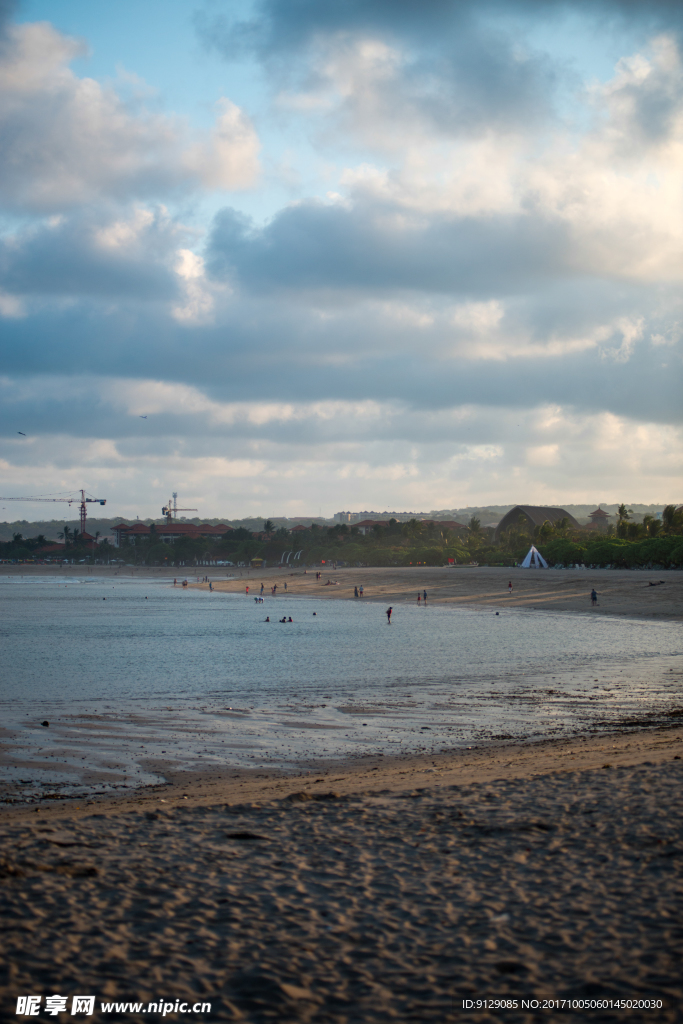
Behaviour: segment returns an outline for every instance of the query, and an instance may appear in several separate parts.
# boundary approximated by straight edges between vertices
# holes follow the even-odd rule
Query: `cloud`
[[[683,66],[679,46],[671,35],[662,35],[652,40],[648,53],[639,53],[619,61],[613,80],[596,90],[596,95],[609,112],[609,122],[606,127],[607,138],[614,145],[615,155],[641,161],[644,150],[651,155],[658,150],[661,157],[680,158],[683,139]],[[673,146],[676,152],[667,154],[666,149]]]
[[[29,440],[0,439],[0,456],[7,485],[17,491],[39,477],[47,491],[84,486],[109,499],[111,515],[155,514],[181,479],[184,499],[206,516],[236,510],[246,513],[312,514],[324,493],[326,510],[350,506],[396,508],[449,508],[506,498],[553,504],[573,500],[621,500],[628,480],[628,500],[677,500],[671,484],[683,470],[681,427],[668,427],[603,413],[589,419],[569,407],[540,402],[525,409],[464,405],[445,410],[417,409],[403,402],[220,403],[201,390],[154,381],[34,378],[21,385],[0,381],[0,417],[19,418],[29,429]],[[36,416],[41,420],[40,433],[34,433]],[[138,419],[144,407],[149,419]]]
[[[232,23],[225,15],[200,15],[197,19],[199,31],[206,44],[231,59],[237,52],[254,52],[265,67],[278,94],[279,108],[323,114],[331,122],[325,132],[345,131],[374,149],[403,147],[408,136],[417,137],[433,132],[448,136],[482,135],[494,128],[501,133],[515,132],[548,118],[559,69],[546,55],[520,45],[518,39],[492,21],[480,18],[474,4],[435,3],[344,3],[331,5],[270,2],[261,4],[253,20]]]
[[[7,26],[5,42],[0,46],[0,130],[4,142],[0,151],[0,202],[7,208],[41,212],[56,212],[102,200],[158,199],[163,194],[178,194],[199,188],[238,190],[253,185],[258,173],[258,138],[244,112],[225,99],[219,102],[217,121],[211,134],[193,133],[182,119],[149,112],[140,103],[124,101],[111,86],[105,87],[93,79],[77,77],[69,68],[70,62],[86,51],[83,43],[60,33],[46,23]]]
[[[174,247],[192,235],[171,219],[163,208],[152,209],[137,207],[113,218],[90,211],[52,218],[24,228],[0,240],[0,287],[17,303],[20,297],[30,296],[37,300],[51,299],[124,298],[128,301],[172,299],[178,292],[178,281],[169,264]]]
[[[219,98],[213,130],[198,132],[118,88],[75,76],[69,65],[82,46],[46,25],[9,26],[0,54],[0,128],[8,142],[0,157],[0,199],[11,213],[0,246],[0,307],[3,381],[0,390],[0,458],[17,488],[38,477],[52,487],[107,485],[122,515],[145,493],[153,513],[178,485],[202,513],[308,511],[324,504],[429,508],[508,500],[559,501],[624,497],[624,483],[640,479],[639,497],[667,496],[665,482],[680,472],[681,372],[682,77],[677,18],[663,4],[630,8],[643,43],[620,59],[610,80],[580,84],[563,59],[553,59],[528,43],[531,23],[565,17],[566,4],[344,1],[334,4],[271,1],[257,6],[258,19],[214,33],[224,52],[237,45],[266,70],[266,176],[259,178],[259,139],[245,111]],[[264,221],[248,216],[236,197],[209,222],[209,192],[258,186],[251,208],[273,207],[279,141],[294,149],[301,130],[314,146],[297,168],[309,186]],[[628,16],[628,3],[573,4],[586,34]],[[660,21],[663,29],[649,43],[644,34]]]

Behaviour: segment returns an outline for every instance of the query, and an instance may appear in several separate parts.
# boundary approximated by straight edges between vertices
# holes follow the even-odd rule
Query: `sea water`
[[[683,653],[680,624],[582,614],[429,605],[397,604],[389,626],[384,605],[370,600],[317,600],[284,594],[257,604],[253,596],[173,587],[170,581],[24,578],[0,580],[2,667],[0,700],[6,742],[0,770],[8,783],[26,787],[55,786],[76,792],[85,785],[105,787],[159,781],[167,770],[249,766],[300,770],[336,757],[439,751],[488,741],[570,735],[665,721],[680,708]]]

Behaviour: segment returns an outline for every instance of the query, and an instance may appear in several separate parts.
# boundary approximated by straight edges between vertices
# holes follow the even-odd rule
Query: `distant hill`
[[[372,512],[373,517],[387,520],[393,515],[403,520],[413,517],[420,519],[449,519],[467,523],[472,516],[479,518],[483,526],[494,525],[516,504],[530,503],[523,498],[518,502],[505,505],[472,506],[412,513]],[[269,518],[277,528],[300,524],[306,526],[316,523],[321,526],[334,526],[334,520],[321,517],[290,517],[262,516],[237,519],[221,518],[179,517],[179,522],[217,525],[221,523],[237,528],[242,527],[255,532],[262,530],[264,522]],[[48,540],[56,541],[65,524],[72,530],[80,527],[79,519],[61,520],[51,520],[0,522],[0,542],[10,541],[14,533],[20,533],[28,539],[43,534]],[[599,505],[616,519],[617,503],[597,502],[586,504],[558,503],[554,507],[563,507],[581,523],[589,522],[588,515]],[[92,535],[99,531],[101,538],[112,538],[111,528],[121,522],[135,522],[133,518],[117,517],[105,519],[94,517],[87,519],[87,530]],[[626,503],[633,511],[634,521],[641,521],[645,514],[656,515],[662,511],[666,503],[654,504]],[[140,520],[147,525],[164,523],[165,519],[160,517]],[[670,504],[682,505],[680,498]]]

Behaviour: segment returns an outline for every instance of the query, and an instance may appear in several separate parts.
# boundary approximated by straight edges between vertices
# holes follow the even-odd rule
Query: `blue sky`
[[[82,487],[107,498],[112,515],[155,515],[173,489],[205,516],[330,514],[342,508],[434,509],[492,502],[681,501],[681,237],[683,230],[683,73],[680,6],[667,1],[471,0],[280,0],[119,3],[31,0],[4,10],[0,55],[0,453],[3,494],[40,494]],[[37,506],[16,506],[19,514],[35,519]]]

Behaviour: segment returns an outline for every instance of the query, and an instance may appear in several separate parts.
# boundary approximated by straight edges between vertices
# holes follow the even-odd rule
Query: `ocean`
[[[415,752],[427,753],[495,741],[558,737],[667,721],[682,705],[683,642],[679,623],[536,611],[398,604],[388,627],[384,605],[373,601],[326,601],[282,595],[259,604],[250,596],[174,588],[168,580],[0,578],[2,673],[0,692],[4,739],[0,773],[8,793],[103,791],[164,780],[164,770],[253,767],[297,771],[313,769],[332,759]]]

